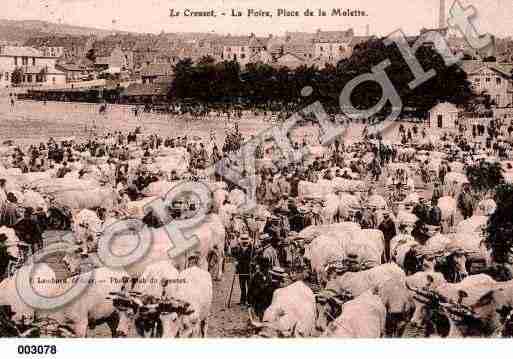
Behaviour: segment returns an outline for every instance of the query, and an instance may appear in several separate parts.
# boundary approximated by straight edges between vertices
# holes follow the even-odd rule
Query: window
[[[27,82],[30,83],[32,82],[32,75],[27,75]]]
[[[244,52],[245,51],[245,47],[243,45],[241,48],[241,52]]]
[[[500,95],[496,95],[495,98],[496,105],[500,107],[501,102],[500,101],[501,97]]]
[[[320,49],[321,53],[323,51],[323,47],[321,45]]]
[[[55,77],[54,77],[52,77],[52,83],[54,83],[55,85],[56,79]]]
[[[491,80],[491,78],[490,77],[486,77],[485,82],[489,83]]]
[[[244,59],[245,58],[245,54],[243,52],[241,55],[241,59]]]
[[[9,74],[7,71],[5,74],[5,80],[8,81],[9,81]]]
[[[22,64],[23,66],[27,66],[28,64],[28,57],[24,57],[26,56],[22,57]]]
[[[343,52],[344,51],[344,47],[343,46],[339,46],[339,51]]]
[[[501,85],[501,79],[502,78],[498,77],[496,79],[496,85],[499,86]]]
[[[441,115],[437,115],[437,124],[438,128],[443,128],[443,116]]]
[[[32,59],[32,66],[36,66],[36,59],[34,56]]]
[[[482,78],[476,77],[475,80],[476,83],[479,83],[481,79]]]
[[[16,67],[18,64],[18,58],[16,57],[14,57],[14,63]]]

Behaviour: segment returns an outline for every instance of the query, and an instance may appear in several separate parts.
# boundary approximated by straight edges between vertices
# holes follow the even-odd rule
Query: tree
[[[489,163],[491,162],[482,161],[475,165],[467,167],[466,174],[472,188],[476,191],[481,192],[480,196],[485,196],[490,193],[494,191],[498,186],[504,183],[504,179],[502,166],[499,162]]]
[[[14,85],[18,85],[22,83],[23,81],[24,73],[22,69],[21,68],[17,68],[12,72],[11,77],[11,81]]]
[[[85,57],[91,61],[94,62],[96,61],[97,55],[96,50],[93,48],[92,48],[88,50]]]
[[[375,39],[361,44],[358,51],[354,53],[348,60],[341,61],[337,66],[337,75],[341,90],[349,81],[362,74],[372,72],[372,68],[383,61],[389,60],[391,65],[384,69],[403,103],[403,108],[409,107],[415,108],[420,112],[425,112],[440,102],[451,102],[457,104],[465,104],[473,95],[465,73],[456,65],[447,67],[442,56],[434,49],[428,46],[421,46],[415,53],[416,58],[426,72],[432,68],[437,74],[412,90],[408,85],[414,78],[412,73],[397,46],[395,45],[386,46],[382,40]],[[377,83],[369,81],[361,84],[353,92],[351,98],[353,104],[356,108],[365,109],[373,107],[381,98],[381,88]],[[381,111],[381,115],[391,110],[389,106]]]
[[[496,188],[495,200],[497,204],[497,207],[494,213],[489,217],[486,233],[487,234],[486,241],[487,246],[491,249],[493,260],[498,263],[502,264],[511,262],[507,258],[511,256],[510,252],[513,247],[513,186],[509,184],[503,184]]]

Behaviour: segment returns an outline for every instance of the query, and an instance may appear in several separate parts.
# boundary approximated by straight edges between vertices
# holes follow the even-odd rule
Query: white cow
[[[372,293],[372,291],[368,291],[353,300],[346,303],[342,306],[342,314],[329,325],[327,330],[323,335],[324,337],[345,338],[381,338],[385,333],[386,309],[379,296]]]
[[[27,303],[27,300],[21,297],[16,282],[17,275],[16,273],[12,276],[4,279],[0,284],[0,305],[10,305],[15,314],[12,319],[16,322],[21,322],[25,319],[29,320],[34,318],[35,308]],[[34,278],[32,285],[34,292],[39,293],[43,296],[50,296],[50,294],[53,290],[53,286],[52,282],[55,282],[56,277],[55,273],[48,265],[41,263],[29,268],[33,268],[32,278]],[[22,270],[23,269],[19,269],[18,273]],[[29,285],[27,282],[25,285]]]
[[[298,281],[284,288],[278,289],[274,292],[271,305],[265,311],[262,322],[255,320],[250,309],[250,322],[258,331],[258,336],[267,338],[280,337],[311,337],[315,332],[316,308],[315,296],[311,289],[302,282]]]
[[[108,298],[111,292],[121,292],[124,286],[130,285],[128,274],[124,271],[102,267],[95,269],[91,272],[82,274],[77,277],[72,277],[63,282],[57,284],[52,287],[54,291],[51,296],[58,296],[63,294],[78,282],[85,283],[89,281],[89,285],[85,289],[76,299],[65,304],[61,307],[51,310],[41,310],[36,313],[41,316],[49,316],[61,323],[68,323],[71,327],[75,335],[79,337],[87,337],[87,330],[103,323],[107,323],[111,331],[113,337],[120,335],[117,329],[118,325],[118,318],[112,300]]]
[[[456,210],[457,206],[456,201],[453,197],[445,196],[438,199],[438,206],[441,210],[442,224],[448,226],[447,230],[454,225],[455,214],[456,216]]]

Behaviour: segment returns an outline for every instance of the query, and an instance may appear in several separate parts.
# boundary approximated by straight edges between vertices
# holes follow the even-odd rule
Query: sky
[[[299,31],[312,32],[318,29],[329,30],[342,30],[353,27],[357,35],[365,35],[367,24],[372,35],[384,36],[398,29],[402,29],[407,34],[417,34],[421,27],[432,28],[438,26],[439,0],[258,0],[2,0],[3,6],[0,18],[14,20],[39,20],[83,26],[96,27],[110,30],[155,33],[164,32],[215,32],[221,34],[247,34],[252,32],[260,36],[265,36],[271,33],[280,35],[287,31]],[[501,37],[513,35],[513,0],[460,0],[463,6],[473,5],[478,12],[474,22],[477,29],[482,33],[488,32]],[[329,12],[333,8],[364,10],[367,16],[353,17],[276,17],[277,8],[297,10],[302,13],[307,9],[315,10],[321,8]],[[213,8],[218,14],[217,18],[193,17],[169,17],[169,8],[182,12],[186,9],[207,11]],[[274,14],[272,18],[249,18],[245,16],[238,18],[228,16],[232,9],[241,10],[244,14],[250,9],[270,11]],[[446,0],[446,14],[453,0]],[[224,11],[226,16],[218,15]]]

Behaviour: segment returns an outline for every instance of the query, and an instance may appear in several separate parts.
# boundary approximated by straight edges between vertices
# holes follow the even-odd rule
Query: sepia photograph
[[[0,23],[0,338],[59,339],[107,338],[116,341],[152,338],[312,339],[396,339],[511,338],[513,330],[513,3],[505,0],[349,0],[345,1],[267,0],[4,0]],[[18,345],[18,355],[57,354],[57,342],[41,341],[38,346]]]

